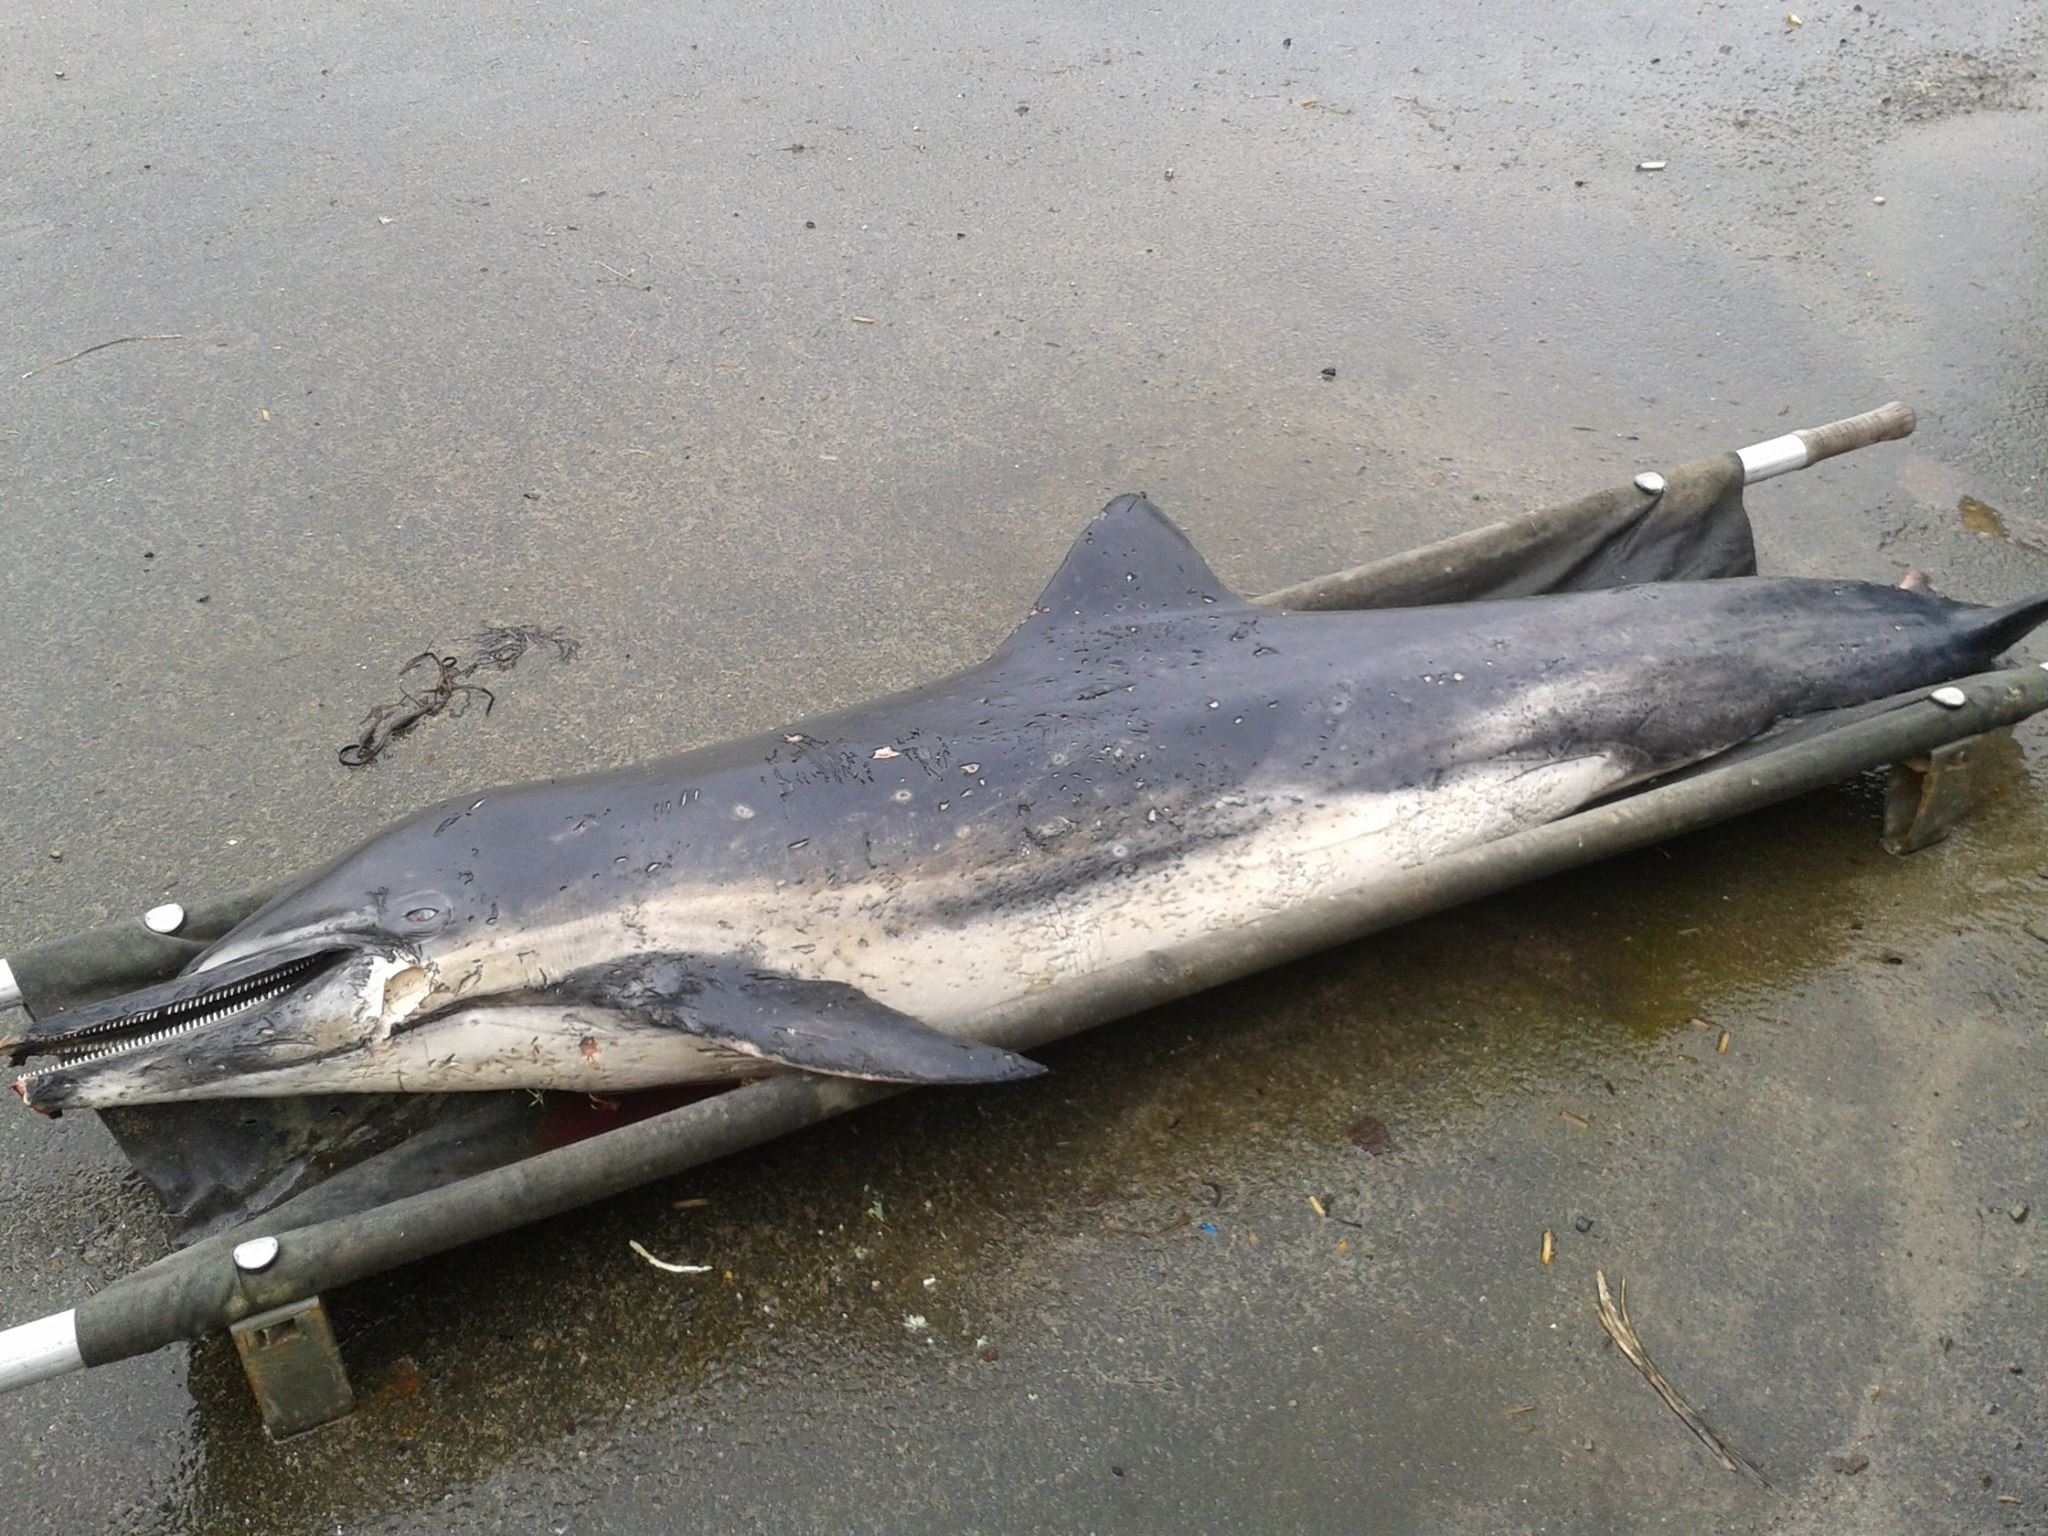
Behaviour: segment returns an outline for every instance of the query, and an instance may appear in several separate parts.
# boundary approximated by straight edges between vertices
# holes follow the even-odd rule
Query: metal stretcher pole
[[[1730,502],[1738,514],[1744,486],[1862,447],[1911,435],[1916,419],[1910,407],[1895,401],[1866,413],[1658,471],[1643,471],[1629,482],[1568,502],[1476,528],[1435,543],[1311,579],[1257,600],[1293,611],[1400,607],[1529,594],[1565,586],[1582,587],[1679,576],[1725,526]],[[1626,571],[1602,564],[1609,549],[1629,550]],[[1731,557],[1737,550],[1724,545],[1717,557]]]

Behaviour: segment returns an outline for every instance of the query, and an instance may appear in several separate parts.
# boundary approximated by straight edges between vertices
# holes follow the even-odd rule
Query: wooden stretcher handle
[[[1904,403],[1895,401],[1861,414],[1812,428],[1800,430],[1736,450],[1743,466],[1745,485],[1805,468],[1815,462],[1881,442],[1907,437],[1917,425],[1914,410]]]
[[[1805,446],[1809,464],[1881,442],[1902,439],[1912,434],[1917,423],[1913,408],[1902,402],[1894,401],[1867,412],[1795,433]]]

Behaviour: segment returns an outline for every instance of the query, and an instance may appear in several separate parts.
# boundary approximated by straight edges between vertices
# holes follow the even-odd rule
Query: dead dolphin
[[[906,1083],[1001,1081],[1040,1069],[975,1039],[977,1021],[1016,996],[1559,817],[1634,780],[1721,753],[1782,721],[1978,671],[2048,615],[2048,596],[1999,611],[1857,582],[1745,578],[1418,609],[1288,615],[1251,605],[1223,586],[1179,531],[1142,497],[1125,496],[1090,524],[1025,622],[988,661],[929,686],[771,733],[615,772],[466,795],[403,820],[307,879],[236,928],[175,981],[45,1019],[4,1046],[57,1059],[14,1085],[37,1110],[215,1097],[527,1087],[605,1092],[789,1068]]]

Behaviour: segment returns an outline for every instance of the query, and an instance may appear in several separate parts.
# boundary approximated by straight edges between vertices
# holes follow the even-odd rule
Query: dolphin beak
[[[51,1015],[22,1032],[0,1037],[0,1048],[16,1066],[31,1056],[55,1056],[52,1064],[19,1074],[12,1086],[26,1104],[44,1114],[54,1114],[76,1099],[100,1066],[111,1066],[136,1053],[263,1011],[334,969],[350,952],[327,947],[309,952],[266,955],[187,975],[106,1001]]]

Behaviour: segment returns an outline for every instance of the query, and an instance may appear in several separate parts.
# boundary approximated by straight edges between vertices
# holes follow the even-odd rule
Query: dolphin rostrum
[[[1024,1078],[1036,1064],[975,1040],[977,1021],[1019,995],[1565,815],[1624,785],[1728,750],[1778,723],[1978,671],[2048,615],[2048,596],[1998,611],[1859,582],[1741,578],[1416,609],[1290,614],[1253,606],[1222,585],[1180,532],[1144,498],[1124,496],[1089,525],[1022,626],[986,662],[926,687],[775,732],[613,772],[465,795],[404,819],[303,881],[233,930],[177,980],[48,1018],[0,1046],[56,1059],[14,1084],[41,1111],[211,1097],[529,1087],[603,1092],[794,1069],[889,1081],[955,1083]]]

